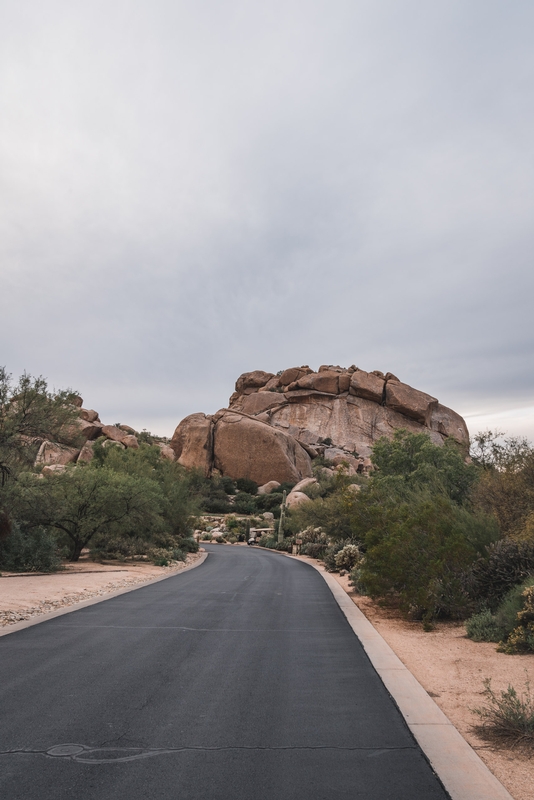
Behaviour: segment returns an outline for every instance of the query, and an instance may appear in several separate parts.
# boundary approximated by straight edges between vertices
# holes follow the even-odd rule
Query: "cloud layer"
[[[13,372],[44,373],[55,386],[74,385],[107,421],[122,421],[168,434],[185,414],[225,406],[237,375],[254,367],[274,371],[296,364],[337,363],[391,371],[466,415],[472,429],[502,413],[521,418],[524,433],[533,437],[533,250],[534,162],[532,158],[534,57],[530,42],[534,11],[530,2],[387,2],[288,0],[263,4],[243,0],[117,3],[62,1],[16,3],[3,1],[0,30],[0,202],[2,362]]]

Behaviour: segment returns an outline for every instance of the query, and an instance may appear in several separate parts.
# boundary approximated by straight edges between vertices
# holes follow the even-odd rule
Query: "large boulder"
[[[188,468],[199,468],[205,476],[210,476],[213,460],[213,425],[212,418],[202,413],[188,415],[177,427],[171,440],[170,445],[175,454],[176,459],[179,463]],[[243,474],[235,477],[248,477]]]
[[[75,462],[80,452],[78,448],[70,447],[46,440],[42,442],[37,454],[35,462],[36,465],[64,465]]]
[[[205,475],[212,475],[214,469],[233,478],[248,477],[263,485],[273,480],[294,483],[311,475],[311,459],[321,455],[334,461],[334,467],[341,468],[348,461],[349,471],[368,472],[371,467],[369,457],[375,442],[382,436],[390,438],[401,428],[414,433],[424,433],[439,446],[449,437],[465,446],[468,442],[468,432],[464,420],[455,412],[438,403],[436,398],[401,382],[393,373],[376,370],[367,373],[353,365],[347,369],[325,363],[314,373],[308,366],[292,367],[275,376],[260,370],[243,374],[238,380],[228,408],[211,417],[195,413],[181,422],[170,444],[177,458],[184,466],[201,468]]]
[[[305,477],[311,477],[311,460],[308,454],[292,436],[265,423],[239,413],[224,410],[216,415],[213,439],[214,465],[222,475],[234,478],[247,477],[262,485],[272,480],[280,482],[296,482]]]
[[[442,436],[450,437],[467,447],[469,446],[469,434],[466,423],[462,417],[451,409],[444,406],[438,403],[431,411],[430,426],[433,431],[438,431]]]
[[[162,456],[167,460],[172,461],[176,461],[176,456],[174,450],[167,444],[163,442],[157,442],[157,446],[160,450]]]
[[[388,381],[386,385],[386,392],[385,403],[387,407],[417,421],[423,425],[429,426],[431,414],[438,405],[437,399],[406,384],[395,381]]]
[[[80,418],[88,422],[100,422],[98,413],[94,410],[90,409],[80,408],[79,413]]]
[[[262,495],[269,494],[279,487],[281,485],[278,481],[272,480],[258,487],[257,494]]]
[[[381,403],[382,401],[385,382],[383,379],[371,373],[359,370],[351,374],[350,385],[350,394],[370,400],[377,403]]]
[[[303,492],[292,490],[289,494],[286,499],[286,506],[290,509],[304,504],[310,502],[310,498],[305,494]]]
[[[82,448],[77,459],[77,463],[88,463],[93,459],[94,455],[94,445],[92,441],[87,441]]]
[[[250,391],[254,391],[264,386],[268,381],[274,377],[273,373],[269,373],[259,370],[242,374],[237,380],[235,386],[235,391],[240,394]]]
[[[102,435],[109,439],[113,441],[122,442],[123,440],[128,434],[117,426],[111,425],[103,425],[102,428]]]

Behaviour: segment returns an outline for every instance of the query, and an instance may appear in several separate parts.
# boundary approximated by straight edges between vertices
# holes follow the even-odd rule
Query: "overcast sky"
[[[388,371],[465,415],[471,432],[490,426],[534,438],[534,223],[534,5],[531,0],[299,0],[0,0],[0,362],[13,373],[43,374],[55,388],[75,387],[106,422],[123,422],[169,436],[185,414],[225,407],[238,374],[255,368],[275,372],[293,365],[329,363]]]

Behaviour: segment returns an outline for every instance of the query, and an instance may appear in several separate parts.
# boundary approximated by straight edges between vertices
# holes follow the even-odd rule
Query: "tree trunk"
[[[70,559],[69,558],[70,562],[76,562],[79,560],[84,544],[76,539],[73,543],[73,546]]]

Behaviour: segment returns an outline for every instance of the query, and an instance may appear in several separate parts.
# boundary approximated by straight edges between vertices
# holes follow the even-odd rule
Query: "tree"
[[[57,392],[50,392],[43,377],[33,378],[24,372],[17,384],[13,384],[11,377],[4,368],[0,366],[0,487],[4,487],[8,479],[32,465],[40,445],[45,438],[60,442],[64,439],[72,440],[72,426],[77,417],[77,410],[72,404],[73,392],[69,390]]]
[[[371,458],[377,470],[373,478],[374,482],[388,481],[393,489],[401,493],[407,488],[412,489],[425,487],[435,493],[444,493],[454,501],[461,504],[467,501],[470,491],[478,476],[476,467],[466,463],[457,445],[450,438],[441,446],[434,444],[426,433],[414,434],[402,429],[396,431],[392,440],[382,437],[375,443]]]
[[[163,528],[162,510],[165,500],[163,493],[156,482],[114,471],[108,467],[94,468],[89,466],[80,468],[71,468],[62,473],[41,479],[30,474],[21,477],[12,491],[12,500],[16,515],[25,529],[40,526],[57,531],[69,545],[69,559],[77,562],[82,551],[97,534],[116,535],[134,535],[140,528],[148,535]]]

